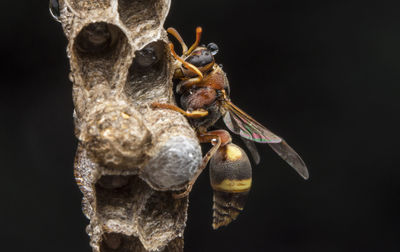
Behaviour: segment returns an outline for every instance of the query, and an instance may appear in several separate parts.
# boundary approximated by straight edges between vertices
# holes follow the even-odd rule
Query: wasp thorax
[[[227,144],[226,146],[219,148],[216,154],[212,158],[210,162],[210,179],[211,185],[214,191],[214,195],[213,199],[214,203],[213,208],[213,228],[216,229],[222,226],[228,225],[231,221],[235,220],[244,207],[246,199],[251,187],[252,175],[251,164],[245,152],[238,146],[234,144]]]

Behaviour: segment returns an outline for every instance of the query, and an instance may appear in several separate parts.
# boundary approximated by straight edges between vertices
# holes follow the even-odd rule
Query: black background
[[[400,18],[398,1],[285,1],[281,0],[261,1],[250,0],[244,1],[214,0],[200,1],[174,0],[165,27],[174,26],[189,44],[193,41],[195,26],[203,26],[203,43],[214,42],[221,48],[216,60],[223,65],[231,84],[233,102],[242,108],[273,131],[282,136],[300,153],[308,165],[311,177],[309,181],[303,180],[266,146],[258,145],[262,160],[259,166],[253,168],[253,187],[245,209],[236,221],[226,228],[214,232],[211,227],[212,213],[212,194],[206,173],[201,176],[191,195],[189,216],[185,236],[185,251],[400,251],[399,231],[400,221],[400,164],[398,155],[400,94]],[[0,48],[1,58],[0,154],[2,177],[1,229],[2,251],[90,251],[85,228],[88,222],[81,212],[81,194],[75,183],[72,171],[76,140],[73,134],[71,84],[68,79],[69,68],[65,50],[67,41],[59,24],[49,17],[46,1],[6,1],[2,3]]]

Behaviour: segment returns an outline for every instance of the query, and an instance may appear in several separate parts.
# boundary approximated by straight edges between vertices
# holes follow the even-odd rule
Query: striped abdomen
[[[217,153],[212,158],[210,162],[210,181],[214,192],[213,201],[213,228],[216,229],[222,226],[228,225],[231,221],[235,220],[244,207],[247,197],[251,187],[252,177],[252,171],[250,162],[245,152],[237,145],[230,143],[218,149]]]

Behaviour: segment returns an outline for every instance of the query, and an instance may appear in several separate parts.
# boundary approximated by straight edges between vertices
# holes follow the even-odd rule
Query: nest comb
[[[193,176],[201,160],[201,150],[194,131],[183,116],[173,111],[163,110],[154,110],[148,107],[153,102],[174,103],[174,95],[172,89],[173,61],[168,48],[168,40],[163,24],[170,7],[170,0],[52,0],[57,18],[61,23],[69,42],[67,49],[71,69],[70,78],[73,83],[75,134],[79,141],[75,162],[75,176],[80,189],[83,194],[83,212],[90,220],[87,230],[93,251],[183,251],[183,232],[187,216],[188,198],[174,200],[170,191],[182,189]]]

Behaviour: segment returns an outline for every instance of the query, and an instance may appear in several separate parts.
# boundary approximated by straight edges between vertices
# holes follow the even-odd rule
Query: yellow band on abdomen
[[[250,177],[249,179],[237,180],[232,180],[226,179],[221,182],[221,183],[216,185],[212,185],[213,189],[218,191],[233,192],[242,192],[247,191],[249,190],[251,186],[252,180]]]

